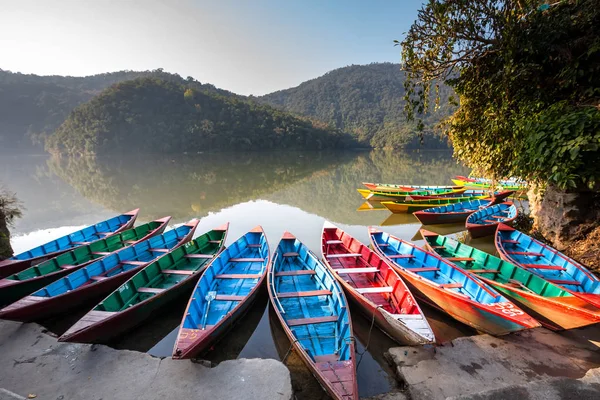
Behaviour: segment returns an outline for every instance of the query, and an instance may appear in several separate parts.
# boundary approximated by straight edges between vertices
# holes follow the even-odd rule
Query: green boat
[[[435,253],[481,279],[503,294],[546,327],[553,330],[561,330],[581,327],[600,322],[600,310],[587,302],[572,295],[567,291],[552,283],[526,270],[487,253],[439,234],[421,229],[421,234],[425,240],[427,249]],[[506,304],[502,312],[509,316],[514,316],[524,311],[509,308]]]
[[[113,292],[84,316],[64,334],[58,339],[62,341],[92,343],[105,342],[135,327],[153,315],[156,311],[172,301],[184,295],[188,296],[205,270],[222,250],[226,239],[229,224],[228,223],[206,233],[165,255],[141,270]]]
[[[66,275],[71,273],[107,255],[138,242],[162,233],[165,229],[171,217],[165,217],[139,226],[109,237],[95,241],[87,245],[83,245],[46,261],[0,280],[0,306],[8,305],[20,299]]]
[[[400,191],[383,191],[364,189],[356,189],[366,200],[400,200],[404,199],[408,196],[421,195],[425,196],[430,195],[436,196],[453,195],[464,193],[467,189],[449,189],[442,188],[438,189],[424,190]]]

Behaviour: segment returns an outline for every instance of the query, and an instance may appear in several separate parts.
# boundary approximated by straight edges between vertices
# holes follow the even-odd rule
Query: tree
[[[430,108],[436,81],[443,80],[455,90],[460,100],[460,107],[442,126],[452,142],[456,157],[474,169],[476,173],[495,178],[516,176],[544,185],[549,183],[561,189],[586,187],[598,189],[600,170],[593,161],[600,158],[600,8],[597,0],[560,1],[550,5],[538,0],[429,0],[419,12],[418,17],[401,43],[403,66],[407,74],[406,88],[407,110],[409,118]]]

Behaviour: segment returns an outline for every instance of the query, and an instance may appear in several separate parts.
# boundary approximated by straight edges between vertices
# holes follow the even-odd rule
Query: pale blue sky
[[[400,62],[399,48],[393,46],[393,40],[401,38],[415,18],[422,0],[216,0],[147,0],[143,1],[125,0],[0,0],[0,69],[45,75],[51,74],[80,76],[126,69],[141,70],[160,68],[186,76],[190,75],[197,79],[237,93],[258,95],[294,86],[342,66],[386,61]]]

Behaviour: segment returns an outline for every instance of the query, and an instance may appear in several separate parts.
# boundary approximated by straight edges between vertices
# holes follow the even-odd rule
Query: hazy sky
[[[190,75],[197,79],[237,93],[258,95],[294,86],[336,68],[348,65],[385,61],[400,62],[399,48],[393,46],[393,40],[401,38],[415,18],[422,0],[174,0],[115,1],[108,0],[0,0],[0,68],[23,73],[70,75],[80,76],[126,69],[141,70],[160,68],[186,77]]]

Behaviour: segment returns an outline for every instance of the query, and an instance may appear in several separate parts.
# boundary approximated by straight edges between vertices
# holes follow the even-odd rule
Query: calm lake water
[[[401,238],[423,243],[418,236],[419,222],[411,215],[391,215],[387,210],[357,211],[364,201],[356,191],[363,181],[438,185],[451,184],[450,177],[459,174],[468,174],[468,170],[455,162],[447,152],[368,152],[306,153],[294,152],[234,154],[226,153],[172,156],[140,155],[117,159],[57,159],[44,156],[0,156],[0,183],[16,193],[25,206],[24,216],[15,223],[12,243],[16,252],[125,211],[140,207],[139,223],[170,215],[174,225],[195,218],[201,219],[196,236],[227,221],[231,222],[227,245],[259,223],[265,229],[272,251],[285,230],[290,231],[316,253],[320,254],[320,233],[324,219],[335,223],[363,242],[368,242],[367,226],[376,225]],[[293,385],[299,398],[328,398],[294,352],[288,354],[290,344],[268,303],[268,296],[264,293],[239,324],[203,358],[214,364],[227,359],[261,357],[285,360],[292,374]],[[397,389],[393,373],[384,358],[384,353],[395,344],[361,315],[352,312],[360,362],[358,370],[360,396],[370,396]],[[111,346],[146,351],[156,356],[170,356],[177,328],[187,300],[183,299]],[[437,335],[444,339],[473,334],[472,330],[427,307],[426,312]],[[88,310],[84,309],[77,313],[44,324],[60,334]],[[445,227],[440,233],[460,232],[461,225]],[[485,248],[487,238],[478,243]]]

